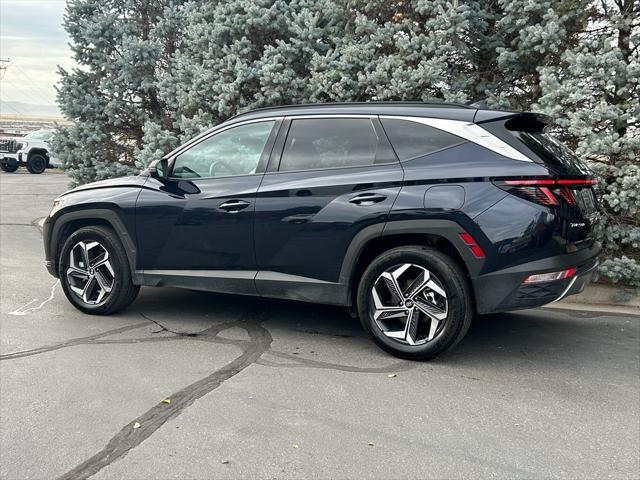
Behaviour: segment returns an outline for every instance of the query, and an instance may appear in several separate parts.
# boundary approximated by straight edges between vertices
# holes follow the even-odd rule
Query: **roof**
[[[477,109],[466,105],[450,103],[399,102],[395,101],[389,102],[363,102],[341,103],[325,103],[290,105],[261,108],[239,114],[226,121],[232,123],[236,121],[276,116],[335,114],[396,115],[432,117],[472,122]]]

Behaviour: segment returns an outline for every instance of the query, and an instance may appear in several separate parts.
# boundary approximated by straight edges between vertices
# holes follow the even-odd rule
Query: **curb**
[[[546,308],[554,308],[578,310],[587,310],[605,312],[624,313],[634,315],[640,315],[640,294],[636,293],[630,300],[622,302],[615,297],[623,291],[624,287],[596,283],[587,285],[584,291],[579,294],[573,295],[559,302],[547,305]]]

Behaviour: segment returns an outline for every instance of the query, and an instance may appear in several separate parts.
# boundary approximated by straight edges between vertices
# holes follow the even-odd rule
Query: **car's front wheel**
[[[16,164],[2,163],[0,163],[0,169],[5,172],[10,173],[14,172],[18,169],[18,165]]]
[[[71,234],[64,244],[59,258],[58,271],[64,293],[71,303],[80,310],[88,314],[105,315],[122,310],[131,304],[138,294],[140,287],[132,283],[131,274],[126,253],[118,237],[112,229],[101,226],[91,226],[81,228]]]
[[[452,347],[466,334],[473,318],[474,311],[468,281],[458,265],[451,258],[432,248],[419,246],[406,246],[392,249],[377,257],[364,272],[359,285],[357,297],[358,311],[362,324],[378,346],[396,356],[409,359],[421,360],[433,358]]]

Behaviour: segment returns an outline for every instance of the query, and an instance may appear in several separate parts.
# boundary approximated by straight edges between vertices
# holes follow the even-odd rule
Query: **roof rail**
[[[463,104],[435,101],[424,102],[420,101],[372,101],[368,102],[337,102],[315,103],[291,104],[287,104],[278,106],[262,107],[241,112],[229,118],[229,120],[245,115],[253,113],[267,111],[283,109],[318,107],[347,106],[362,106],[375,105],[379,106],[390,105],[409,105],[429,107],[450,108],[454,108],[475,109],[475,107]]]

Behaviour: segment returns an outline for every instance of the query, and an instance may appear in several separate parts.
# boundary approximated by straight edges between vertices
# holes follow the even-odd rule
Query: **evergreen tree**
[[[623,280],[640,287],[640,92],[638,86],[640,75],[638,51],[640,40],[640,3],[636,0],[604,0],[594,5],[588,27],[580,33],[580,41],[574,47],[562,52],[558,64],[540,66],[542,96],[535,108],[553,116],[563,128],[564,140],[571,144],[579,155],[587,159],[598,173],[605,211],[605,226],[603,241],[608,259],[601,267],[601,272],[613,281]]]
[[[134,152],[142,147],[145,125],[150,122],[160,125],[168,124],[171,106],[166,104],[158,93],[158,84],[171,65],[171,55],[175,52],[183,18],[180,14],[182,0],[70,0],[67,6],[64,25],[71,39],[71,48],[78,66],[71,73],[60,68],[61,80],[58,90],[58,102],[64,115],[75,123],[71,126],[59,128],[51,146],[62,161],[74,184],[133,173],[138,171],[134,163]]]

